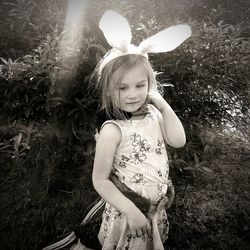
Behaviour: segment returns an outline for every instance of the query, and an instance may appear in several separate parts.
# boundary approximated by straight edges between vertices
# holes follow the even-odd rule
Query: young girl
[[[183,147],[186,141],[184,129],[180,121],[170,106],[157,91],[157,84],[154,72],[148,60],[147,53],[166,52],[172,50],[190,36],[191,32],[188,25],[180,25],[169,28],[144,41],[137,47],[131,44],[131,35],[128,21],[114,11],[107,11],[100,21],[100,26],[108,42],[113,48],[106,55],[98,66],[98,85],[101,97],[101,109],[107,119],[101,126],[97,139],[93,171],[93,186],[106,202],[102,223],[98,236],[103,249],[109,250],[113,249],[150,250],[154,249],[160,250],[164,249],[163,244],[168,234],[168,222],[165,208],[168,204],[167,191],[171,183],[168,179],[169,170],[167,153],[165,143],[176,148]],[[137,194],[150,201],[150,206],[146,211],[142,211],[132,200],[121,192],[115,184],[115,178]]]

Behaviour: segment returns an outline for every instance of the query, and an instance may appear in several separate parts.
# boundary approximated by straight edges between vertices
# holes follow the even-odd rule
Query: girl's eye
[[[119,87],[120,92],[121,91],[123,91],[127,90],[127,87]]]
[[[142,88],[146,85],[142,84],[141,85],[137,85],[138,88]]]

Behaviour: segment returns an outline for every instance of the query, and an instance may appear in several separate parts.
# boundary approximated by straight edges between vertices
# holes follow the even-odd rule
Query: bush
[[[248,180],[249,176],[249,143],[243,142],[232,134],[226,135],[221,128],[213,129],[203,130],[202,135],[202,141],[209,146],[203,155],[203,162],[198,162],[193,170],[196,175],[185,175],[185,183],[180,177],[184,174],[173,170],[172,177],[176,187],[176,198],[174,203],[169,212],[169,217],[171,227],[168,244],[171,249],[247,249],[249,245],[249,231],[248,226],[249,216],[249,194],[245,191],[249,189],[249,184]]]
[[[167,1],[159,0],[139,2],[127,1],[93,1],[86,7],[85,20],[78,28],[84,34],[81,44],[77,49],[67,45],[68,30],[64,30],[64,18],[66,14],[67,1],[54,1],[13,1],[6,4],[1,3],[0,11],[5,14],[2,21],[0,83],[0,111],[1,117],[0,130],[1,196],[1,247],[5,249],[39,249],[66,232],[79,227],[85,209],[97,196],[91,184],[91,174],[94,152],[96,119],[95,115],[98,105],[98,95],[89,85],[90,76],[97,62],[109,48],[98,26],[97,22],[105,10],[112,8],[124,14],[130,21],[134,35],[133,41],[136,45],[143,39],[170,25],[186,22],[192,26],[193,36],[176,50],[165,55],[152,55],[150,59],[158,72],[158,80],[164,85],[164,96],[173,107],[185,126],[188,141],[186,147],[178,150],[169,148],[171,174],[176,184],[177,198],[169,213],[172,228],[168,244],[173,249],[226,249],[244,248],[249,245],[247,234],[247,216],[249,212],[245,200],[248,188],[247,152],[249,139],[247,123],[249,119],[247,45],[249,30],[246,22],[248,1],[240,1],[237,6],[238,21],[232,18],[236,3],[225,1]],[[237,128],[237,134],[230,137],[232,128],[227,134],[221,127],[228,123]],[[214,235],[215,228],[219,228],[218,235]],[[96,224],[91,230],[96,234]]]

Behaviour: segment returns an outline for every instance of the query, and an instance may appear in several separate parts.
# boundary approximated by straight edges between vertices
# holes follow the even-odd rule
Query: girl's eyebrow
[[[137,82],[138,83],[143,83],[147,81],[146,79],[142,80]]]
[[[143,79],[145,80],[141,80],[137,82],[136,83],[136,84],[143,83],[147,81],[147,79]],[[130,85],[127,83],[122,82],[120,83],[118,84],[120,85]]]

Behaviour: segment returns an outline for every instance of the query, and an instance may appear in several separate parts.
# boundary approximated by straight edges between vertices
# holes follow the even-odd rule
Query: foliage
[[[62,32],[65,13],[67,5],[67,1],[63,0],[42,1],[8,0],[1,2],[1,13],[3,17],[0,22],[1,26],[1,55],[4,57],[19,57],[24,55],[24,53],[29,53],[34,47],[38,46],[43,39],[46,38],[47,34],[51,34],[56,29]]]
[[[150,59],[158,72],[158,79],[164,87],[164,95],[183,122],[187,133],[187,145],[182,149],[169,149],[171,171],[177,190],[177,198],[169,213],[172,227],[168,244],[171,249],[243,249],[249,246],[248,228],[249,212],[248,195],[245,190],[249,189],[247,181],[249,156],[249,102],[248,59],[249,26],[247,22],[249,2],[241,0],[237,4],[233,1],[177,0],[132,1],[114,0],[89,2],[86,8],[84,21],[78,29],[84,34],[81,44],[76,50],[66,42],[70,30],[65,30],[64,21],[67,10],[67,1],[31,1],[15,0],[1,3],[0,11],[4,18],[0,22],[2,29],[0,41],[0,125],[1,203],[0,207],[1,221],[0,231],[3,238],[0,245],[4,249],[39,249],[59,236],[73,229],[78,230],[85,209],[97,196],[91,184],[91,173],[94,153],[95,115],[98,105],[97,92],[88,84],[91,74],[97,62],[109,48],[98,27],[97,21],[105,10],[111,8],[125,15],[131,23],[134,43],[137,44],[143,39],[170,25],[186,22],[192,26],[193,34],[191,38],[176,50],[166,55],[152,55]],[[95,223],[83,232],[89,240],[92,231],[97,234],[98,227]],[[215,228],[219,228],[218,235],[214,235]],[[233,127],[237,132],[232,133]]]
[[[202,137],[202,141],[210,145],[204,153],[205,160],[201,163],[195,166],[196,174],[195,178],[189,176],[186,180],[185,185],[183,185],[183,180],[180,179],[180,172],[176,172],[172,177],[175,184],[177,196],[174,203],[169,212],[171,229],[170,227],[169,246],[174,249],[247,249],[249,245],[249,195],[247,191],[249,188],[249,144],[243,142],[238,138],[231,139],[235,135],[231,133],[226,136],[221,128],[203,130]],[[203,171],[203,167],[209,167],[209,171]]]

